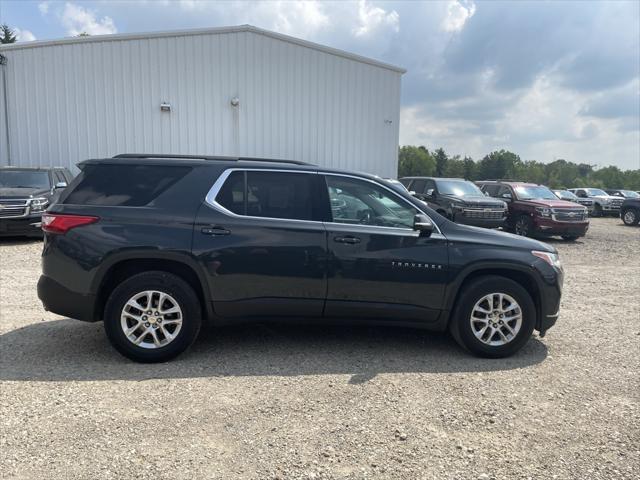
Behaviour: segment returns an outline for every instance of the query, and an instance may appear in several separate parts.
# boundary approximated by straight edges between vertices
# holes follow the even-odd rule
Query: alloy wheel
[[[523,236],[527,236],[529,231],[529,227],[526,219],[522,218],[518,219],[515,225],[515,234]]]
[[[471,329],[476,338],[485,344],[491,346],[500,346],[508,344],[516,337],[522,326],[523,315],[521,307],[513,297],[504,293],[489,293],[477,301],[472,310],[470,318]]]
[[[130,342],[139,347],[149,349],[155,349],[163,347],[172,342],[178,335],[182,327],[183,319],[182,309],[176,300],[167,293],[155,290],[147,290],[133,295],[125,304],[122,310],[120,325],[125,336]]]
[[[627,225],[633,225],[636,221],[636,214],[634,210],[629,210],[624,213],[623,220]]]

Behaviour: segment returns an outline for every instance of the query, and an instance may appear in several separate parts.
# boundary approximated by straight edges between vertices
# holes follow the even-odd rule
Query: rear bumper
[[[0,236],[42,236],[41,223],[41,215],[31,215],[26,217],[12,218],[0,218]]]
[[[94,295],[84,295],[69,290],[54,280],[46,276],[42,275],[39,280],[37,286],[38,296],[46,310],[54,313],[60,315],[79,320],[91,322],[98,321],[95,317],[95,305],[96,299]]]
[[[538,218],[534,218],[534,229],[537,234],[544,236],[551,236],[555,235],[564,236],[572,236],[581,237],[585,235],[589,227],[589,222],[559,222],[551,220]]]

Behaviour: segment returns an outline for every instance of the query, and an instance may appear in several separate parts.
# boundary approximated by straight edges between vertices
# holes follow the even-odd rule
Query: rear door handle
[[[353,236],[346,236],[342,237],[334,237],[334,241],[338,243],[353,244],[357,244],[361,242],[361,239],[357,237]]]
[[[201,233],[206,235],[217,236],[228,235],[231,233],[230,230],[223,228],[225,227],[217,226],[214,226],[210,227],[204,227],[201,229]]]

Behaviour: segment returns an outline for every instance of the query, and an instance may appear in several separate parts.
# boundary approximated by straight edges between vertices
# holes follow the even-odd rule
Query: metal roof
[[[249,25],[181,30],[126,34],[115,34],[64,38],[62,39],[14,43],[0,46],[0,52],[14,50],[52,46],[72,44],[133,40],[158,38],[235,33],[248,32],[272,38],[348,59],[394,71],[402,74],[406,73],[406,69],[345,51],[322,45]]]

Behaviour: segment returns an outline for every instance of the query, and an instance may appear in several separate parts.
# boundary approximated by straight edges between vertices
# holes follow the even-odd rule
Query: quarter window
[[[413,228],[414,217],[419,211],[408,205],[394,194],[383,188],[372,183],[351,178],[327,175],[326,179],[331,207],[333,222],[339,223],[406,228]]]

